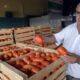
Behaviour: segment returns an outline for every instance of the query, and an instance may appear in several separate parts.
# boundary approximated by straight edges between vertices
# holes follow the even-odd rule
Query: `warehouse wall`
[[[5,12],[8,11],[14,12],[13,13],[16,18],[17,17],[23,17],[23,13],[22,4],[20,1],[21,0],[0,0],[0,17],[4,17],[5,16]]]
[[[24,12],[24,16],[31,15],[40,15],[47,12],[48,8],[48,0],[23,0],[23,6]]]
[[[48,7],[48,1],[46,0],[0,0],[0,17],[4,17],[5,16],[5,12],[8,11],[14,12],[13,13],[15,18],[16,17],[23,17],[24,14],[24,16],[31,15],[39,15],[44,13],[42,12],[46,12]]]

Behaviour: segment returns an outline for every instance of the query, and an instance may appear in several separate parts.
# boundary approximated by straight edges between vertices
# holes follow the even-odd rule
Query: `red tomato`
[[[32,68],[32,72],[36,73],[40,71],[40,68],[33,66]]]
[[[46,53],[42,52],[44,53],[41,53],[41,57],[46,57]]]
[[[35,57],[35,54],[33,53],[28,56],[31,58]]]
[[[9,60],[11,58],[6,54],[3,55],[4,60]]]
[[[44,61],[44,58],[35,57],[33,60],[33,61],[40,62]]]
[[[44,61],[43,60],[42,65],[46,66],[50,64],[50,62],[48,61]]]
[[[40,57],[40,56],[42,52],[37,51],[36,53],[35,51],[36,57]]]
[[[31,64],[35,66],[39,65],[39,62],[32,62]]]
[[[68,52],[67,51],[63,46],[59,46],[61,47],[57,48],[57,51],[60,53],[57,55],[62,56],[67,55]]]
[[[34,41],[42,45],[44,44],[44,40],[42,36],[40,35],[36,35],[34,40],[36,40]]]
[[[23,61],[28,64],[30,64],[32,62],[30,58],[29,60],[26,56],[24,59],[23,57]]]
[[[27,69],[31,70],[33,66],[31,64],[27,64],[23,66],[23,69]]]

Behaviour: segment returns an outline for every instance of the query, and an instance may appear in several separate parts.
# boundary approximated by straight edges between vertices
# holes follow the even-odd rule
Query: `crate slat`
[[[13,36],[11,35],[6,35],[8,36],[4,35],[2,36],[0,36],[0,40],[1,39],[11,38]]]
[[[63,78],[64,78],[66,73],[64,72],[55,80],[63,80]]]
[[[26,27],[24,28],[23,28],[15,30],[16,35],[18,33],[20,33],[32,31],[35,29],[32,27]]]
[[[3,46],[9,44],[13,44],[13,40],[9,40],[11,41],[0,42],[0,46]]]
[[[26,80],[27,76],[28,75],[26,75],[20,71],[11,66],[6,63],[1,61],[0,64],[0,71],[5,74],[12,80]]]
[[[16,41],[17,42],[22,42],[26,41],[33,40],[34,36],[30,36],[28,37],[27,37],[23,38],[25,37],[21,38],[17,38]]]
[[[66,66],[65,65],[63,66],[59,69],[53,74],[48,78],[45,80],[53,80],[57,78],[59,74],[63,72],[64,71]]]
[[[29,36],[34,36],[34,32],[28,32],[30,33],[25,33],[17,35],[14,37],[19,38]]]

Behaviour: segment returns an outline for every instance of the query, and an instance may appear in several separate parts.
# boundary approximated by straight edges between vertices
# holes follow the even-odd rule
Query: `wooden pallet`
[[[14,30],[14,35],[16,43],[17,42],[21,42],[29,40],[32,40],[33,39],[35,35],[34,28],[32,27],[27,27],[23,28]]]

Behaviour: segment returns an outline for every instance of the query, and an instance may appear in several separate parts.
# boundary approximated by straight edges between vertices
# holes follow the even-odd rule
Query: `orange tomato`
[[[41,58],[37,57],[33,59],[33,61],[40,62],[44,61],[44,58]]]
[[[58,56],[62,56],[67,55],[68,51],[62,46],[61,45],[58,49],[57,47],[58,54],[59,52]]]
[[[31,58],[35,57],[35,55],[37,55],[33,53],[28,56]]]
[[[23,61],[28,64],[30,64],[32,62],[30,58],[29,60],[26,56],[24,59],[23,57]]]
[[[40,70],[40,68],[33,66],[31,71],[35,73],[39,72]]]
[[[42,36],[40,35],[36,35],[34,39],[35,41],[36,42],[42,45],[44,45],[44,40]]]
[[[44,61],[43,60],[42,65],[46,66],[50,64],[50,62],[48,61]]]

